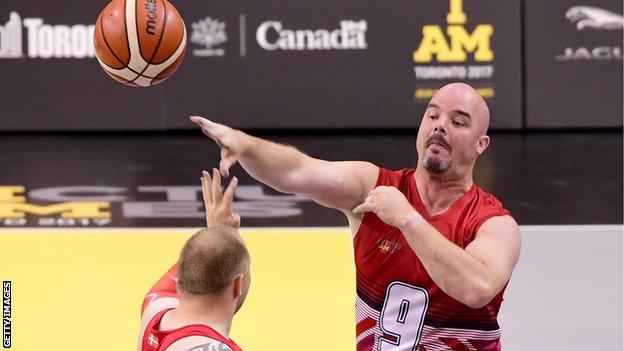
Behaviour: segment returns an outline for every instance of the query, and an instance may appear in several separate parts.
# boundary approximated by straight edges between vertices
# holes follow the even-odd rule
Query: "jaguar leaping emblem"
[[[585,28],[600,29],[615,30],[624,28],[624,16],[617,13],[594,7],[586,6],[576,6],[569,9],[566,13],[566,18],[575,23],[578,30],[582,30]]]

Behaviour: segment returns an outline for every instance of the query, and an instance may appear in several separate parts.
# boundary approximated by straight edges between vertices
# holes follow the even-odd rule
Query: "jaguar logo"
[[[571,22],[576,23],[576,27],[578,30],[582,30],[586,28],[613,30],[624,28],[624,16],[619,14],[595,7],[585,6],[576,6],[571,8],[566,12],[566,16]]]

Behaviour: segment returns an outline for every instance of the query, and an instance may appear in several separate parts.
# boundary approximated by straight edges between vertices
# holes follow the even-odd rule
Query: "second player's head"
[[[489,110],[483,98],[469,85],[462,83],[451,83],[440,88],[432,98],[422,119],[417,136],[416,145],[418,156],[418,167],[421,167],[433,176],[443,176],[450,179],[461,178],[471,174],[477,157],[488,147],[490,140],[486,134],[489,124]]]
[[[245,243],[235,228],[222,226],[202,229],[189,238],[182,249],[179,260],[178,289],[181,299],[190,296],[202,296],[208,299],[222,301],[232,304],[235,308],[234,312],[238,311],[246,298],[250,284],[250,260],[248,251]]]

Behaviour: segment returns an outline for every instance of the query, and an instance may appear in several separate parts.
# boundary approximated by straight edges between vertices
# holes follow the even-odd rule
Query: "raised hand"
[[[241,220],[240,216],[232,211],[233,198],[235,189],[238,183],[238,179],[234,176],[224,192],[221,190],[221,178],[219,172],[214,168],[212,177],[207,171],[202,171],[202,176],[201,180],[202,186],[203,198],[206,210],[206,221],[207,227],[223,226],[227,226],[239,229]]]
[[[223,177],[229,177],[229,168],[235,164],[242,153],[244,149],[243,141],[244,133],[221,124],[213,122],[205,118],[197,116],[190,117],[192,122],[199,126],[204,134],[216,142],[221,149],[221,159],[219,165],[219,171]]]

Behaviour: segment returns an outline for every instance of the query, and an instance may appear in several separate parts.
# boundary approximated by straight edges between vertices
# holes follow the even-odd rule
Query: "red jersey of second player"
[[[470,308],[447,295],[434,282],[399,230],[383,222],[372,212],[364,215],[361,225],[354,239],[357,293],[356,308],[357,351],[468,350],[500,350],[500,329],[496,319],[502,299],[504,289],[486,306],[476,309]],[[432,216],[428,213],[419,196],[414,177],[414,169],[395,171],[380,169],[377,185],[392,186],[398,188],[421,215],[444,236],[463,249],[473,240],[480,226],[491,217],[510,214],[496,198],[474,185],[470,190],[443,213]]]
[[[194,324],[171,330],[163,331],[159,330],[158,326],[164,314],[172,309],[167,309],[160,312],[153,317],[148,324],[143,337],[141,351],[164,351],[175,342],[185,337],[194,336],[203,336],[211,339],[199,350],[241,351],[242,350],[235,342],[222,336],[215,330],[205,325]]]

